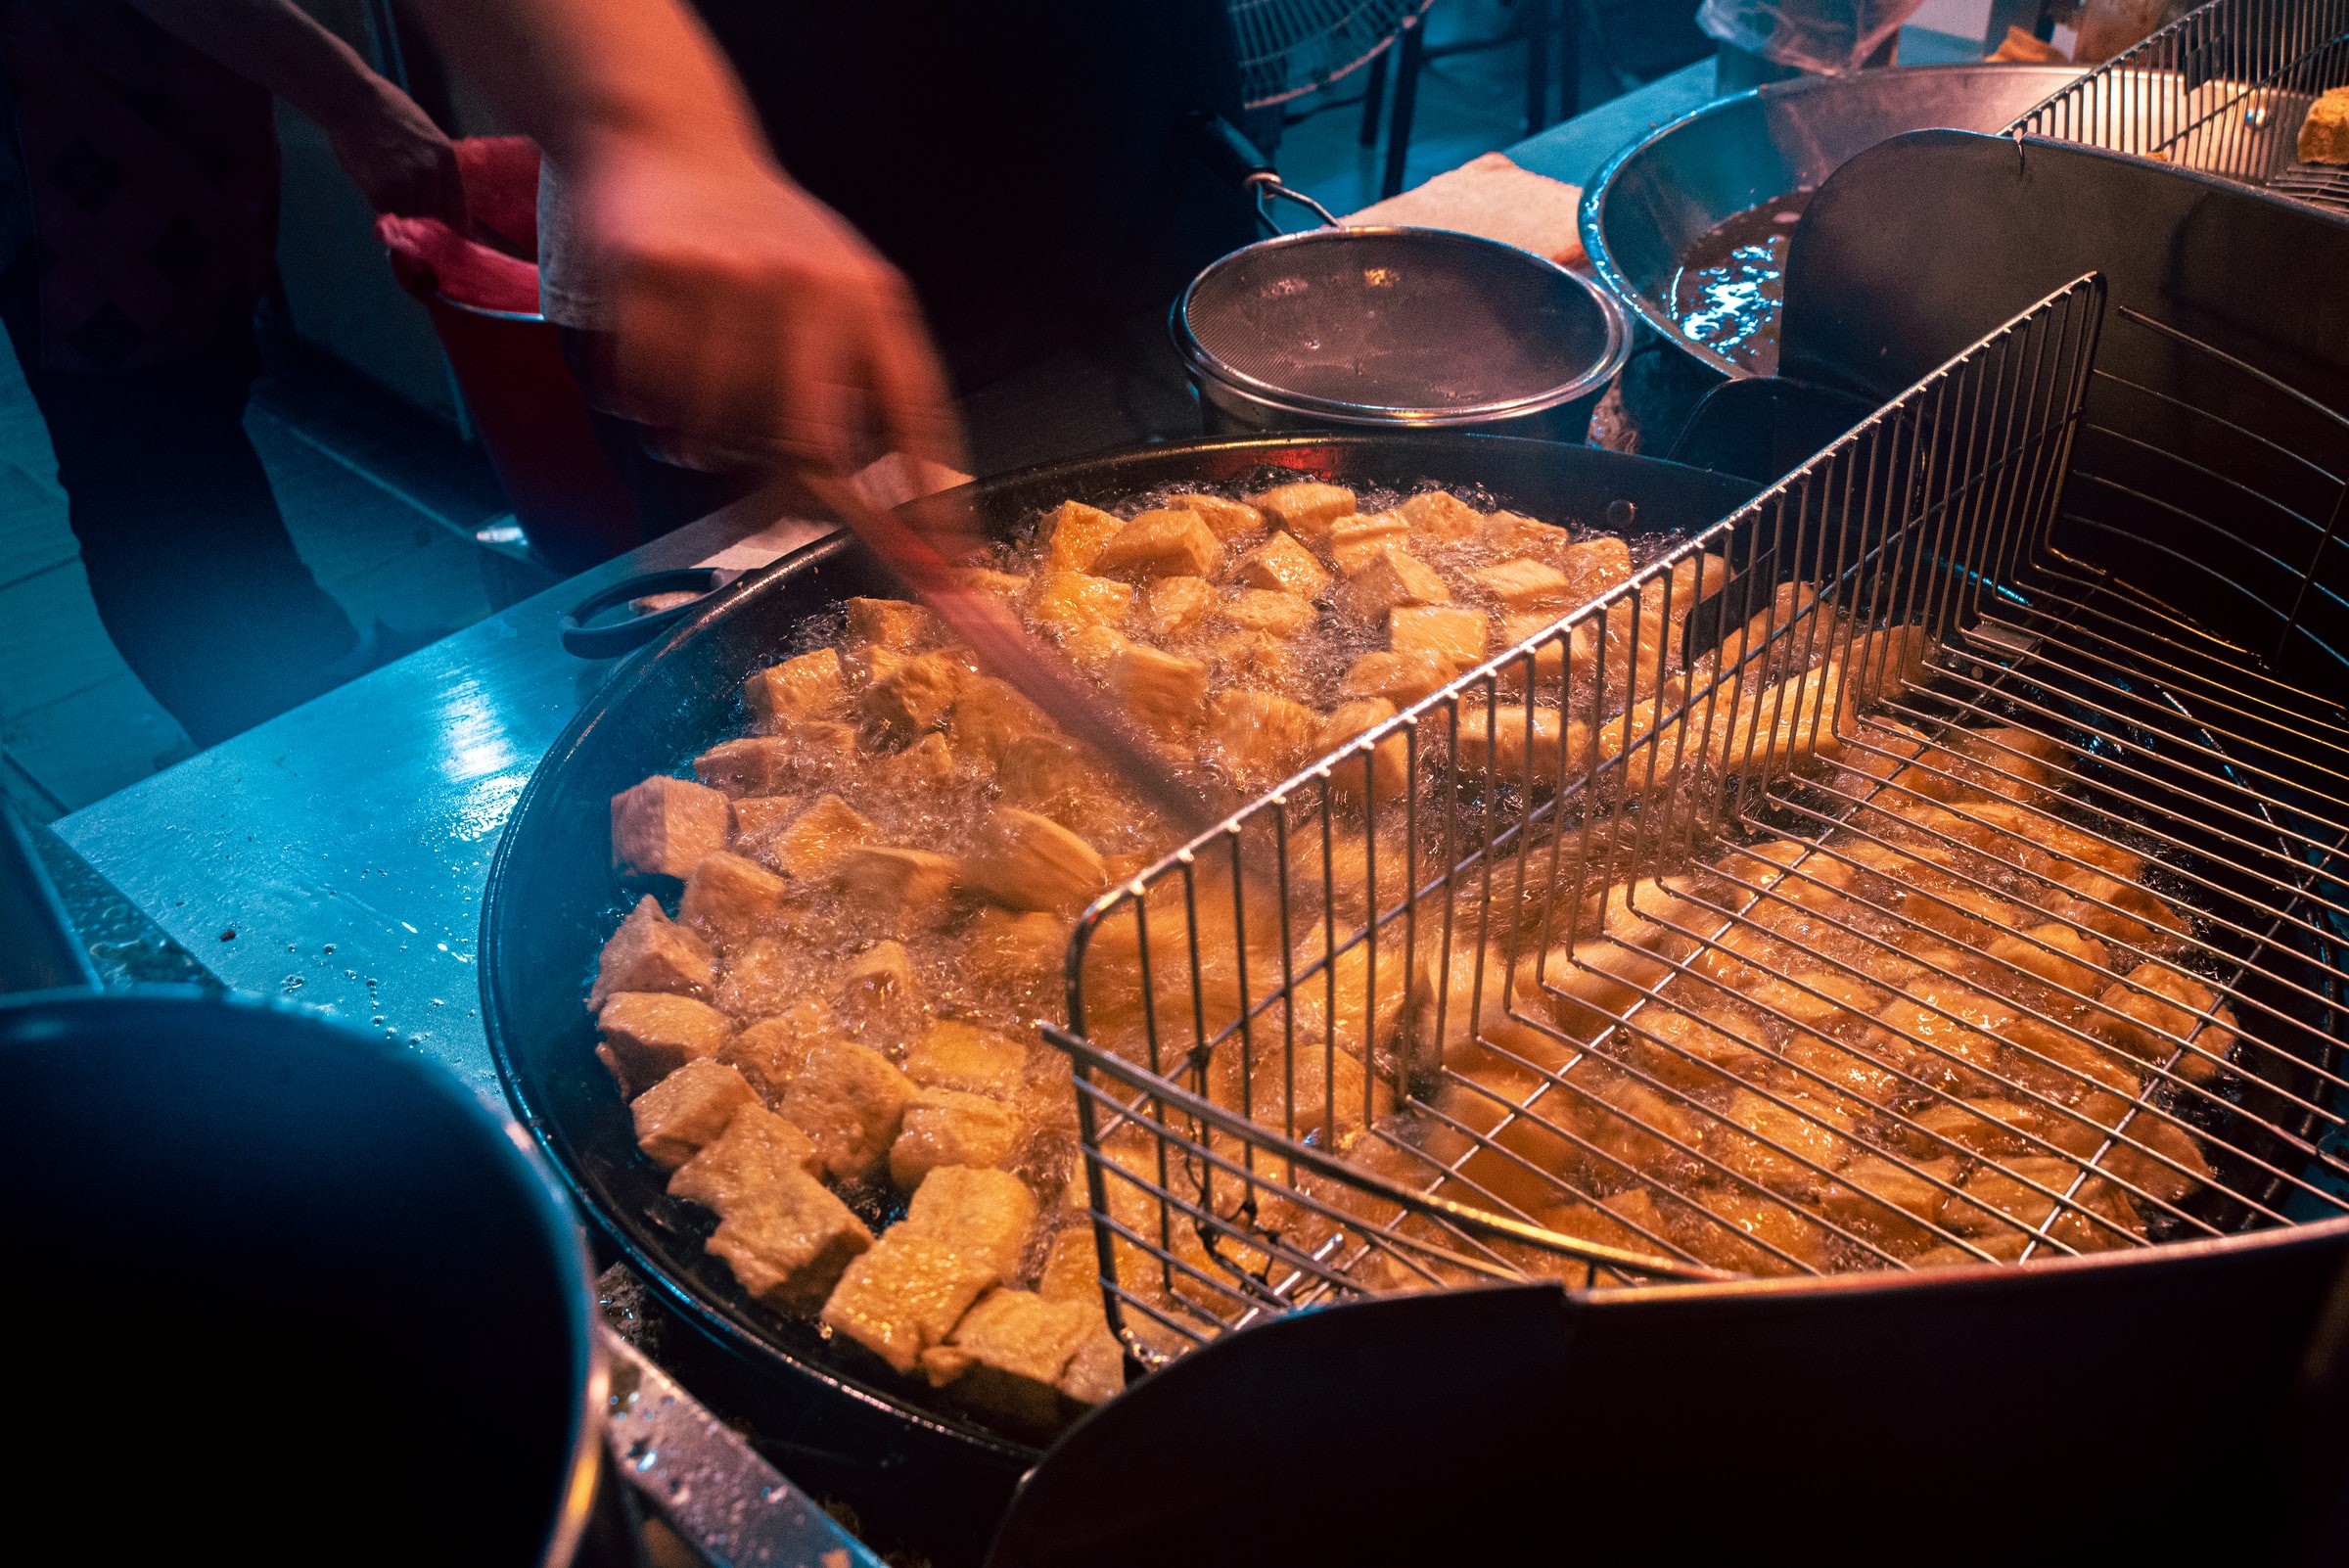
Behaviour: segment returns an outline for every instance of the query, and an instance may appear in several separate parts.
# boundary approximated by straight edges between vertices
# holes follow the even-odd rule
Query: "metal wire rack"
[[[2068,141],[2162,161],[2349,212],[2349,169],[2297,161],[2298,132],[2317,96],[2349,83],[2349,0],[2213,0],[2050,98],[2008,126],[2008,134]]]
[[[1584,1285],[2003,1262],[2131,1248],[2349,1212],[2342,1038],[2349,1038],[2349,720],[2336,700],[2349,661],[2341,545],[2349,422],[2252,367],[2104,300],[2095,274],[2058,291],[1928,378],[1742,510],[1331,755],[1086,912],[1069,950],[1070,1029],[1046,1031],[1075,1060],[1088,1197],[1115,1326],[1150,1361],[1265,1315],[1360,1293],[1542,1276]],[[2113,333],[2193,359],[2192,404],[2098,367]]]

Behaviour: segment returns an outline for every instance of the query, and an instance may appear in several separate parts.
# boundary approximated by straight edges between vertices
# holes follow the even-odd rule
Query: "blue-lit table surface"
[[[1587,189],[1612,155],[1654,130],[1713,101],[1716,94],[1716,60],[1710,56],[1547,129],[1504,150],[1510,159],[1526,169]]]
[[[540,758],[615,666],[571,657],[557,639],[558,617],[596,588],[633,574],[693,565],[775,522],[752,498],[555,587],[57,822],[62,839],[229,987],[309,1004],[413,1043],[489,1097],[500,1094],[480,1018],[476,957],[480,899],[499,831]],[[812,539],[827,530],[805,524],[766,542]]]

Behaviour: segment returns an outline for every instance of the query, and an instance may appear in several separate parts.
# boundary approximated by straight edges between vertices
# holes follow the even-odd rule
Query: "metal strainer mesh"
[[[1547,406],[1584,392],[1608,359],[1615,340],[1609,316],[1581,280],[1516,248],[1442,230],[1315,230],[1236,252],[1197,279],[1176,312],[1179,336],[1199,371],[1288,403],[1369,416],[1452,418],[1503,408]]]

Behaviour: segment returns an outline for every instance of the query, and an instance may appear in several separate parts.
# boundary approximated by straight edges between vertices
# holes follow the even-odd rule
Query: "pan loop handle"
[[[1265,208],[1265,197],[1273,196],[1303,207],[1314,213],[1324,227],[1341,227],[1337,218],[1315,200],[1283,184],[1273,164],[1244,132],[1221,115],[1196,111],[1185,117],[1184,130],[1193,152],[1215,175],[1254,198],[1259,218],[1271,233],[1280,232]]]

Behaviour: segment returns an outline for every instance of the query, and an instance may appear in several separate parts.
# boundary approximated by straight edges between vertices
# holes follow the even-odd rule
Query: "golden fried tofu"
[[[788,909],[784,920],[769,933],[728,947],[726,964],[717,979],[714,999],[718,1008],[740,1023],[750,1023],[784,1012],[806,990],[811,956],[805,930],[797,930]]]
[[[1571,601],[1582,604],[1632,578],[1633,569],[1626,540],[1616,535],[1603,535],[1568,545],[1554,563],[1567,575]],[[1716,586],[1726,578],[1726,569],[1716,574]],[[1682,606],[1692,602],[1680,598]],[[1707,558],[1719,562],[1719,556]]]
[[[1154,578],[1142,589],[1141,614],[1149,634],[1160,639],[1171,639],[1187,633],[1201,624],[1215,603],[1215,586],[1203,576],[1167,576]]]
[[[1516,783],[1555,784],[1584,770],[1590,759],[1589,727],[1579,720],[1568,720],[1555,709],[1503,704],[1489,709],[1464,707],[1459,712],[1455,758],[1459,770],[1472,776],[1490,776]]]
[[[1767,1248],[1806,1269],[1822,1272],[1833,1268],[1827,1233],[1805,1213],[1734,1183],[1700,1188],[1695,1195],[1705,1211],[1732,1240],[1740,1239]]]
[[[856,955],[842,973],[840,990],[844,1007],[851,1009],[920,1006],[921,991],[904,945],[894,940],[883,940]]]
[[[1556,616],[1546,611],[1504,617],[1496,645],[1513,647],[1541,637],[1530,659],[1532,680],[1547,694],[1563,695],[1569,671],[1579,674],[1589,670],[1599,634],[1595,622],[1580,621],[1564,633],[1555,633]],[[1502,667],[1498,673],[1503,687],[1522,694],[1528,680],[1528,661],[1519,658]]]
[[[735,853],[762,862],[773,838],[799,813],[806,804],[802,797],[790,795],[738,797],[733,803],[733,832],[728,847]]]
[[[960,1020],[941,1019],[933,1022],[909,1050],[903,1070],[910,1081],[925,1088],[941,1088],[1009,1100],[1017,1093],[1025,1075],[1026,1049],[1019,1042],[995,1031]]]
[[[1136,643],[1127,648],[1109,667],[1111,691],[1149,728],[1163,735],[1181,735],[1197,725],[1205,715],[1210,672],[1203,661],[1180,657]]]
[[[860,696],[905,664],[911,656],[876,643],[862,642],[851,645],[843,657],[843,667],[850,690]],[[889,603],[895,601],[872,601],[876,603]]]
[[[684,880],[706,854],[723,849],[731,827],[731,809],[726,796],[718,790],[681,779],[656,775],[611,798],[612,864],[631,874],[655,874]]]
[[[977,983],[1015,987],[1058,982],[1069,931],[1067,923],[1059,917],[1043,912],[1021,914],[990,906],[980,909],[973,920],[970,944],[961,957],[962,972]]]
[[[732,1035],[732,1023],[714,1008],[693,998],[662,992],[622,992],[609,995],[596,1015],[601,1040],[596,1052],[629,1098],[655,1084],[691,1060],[715,1054]]]
[[[1079,832],[1101,813],[1110,798],[1110,785],[1083,748],[1062,736],[1026,737],[1006,747],[996,765],[995,781],[1003,803],[1039,812]]]
[[[934,615],[922,606],[901,600],[856,597],[846,601],[847,625],[852,639],[901,654],[910,654],[939,640],[941,633]]]
[[[2017,935],[1997,938],[1986,948],[1989,956],[2057,987],[2092,995],[2100,988],[2111,960],[2104,945],[2060,923],[2043,923]]]
[[[1332,790],[1341,797],[1359,805],[1378,805],[1402,799],[1409,785],[1409,735],[1399,730],[1367,752],[1344,759],[1331,766]],[[1396,716],[1395,704],[1373,696],[1346,702],[1323,718],[1312,749],[1322,754],[1333,753],[1372,728]]]
[[[1805,968],[1743,991],[1747,1002],[1801,1028],[1822,1034],[1850,1033],[1889,1000],[1886,992],[1832,970]]]
[[[1309,601],[1318,596],[1328,584],[1329,575],[1313,555],[1290,534],[1278,531],[1235,562],[1231,573],[1232,580],[1251,588],[1287,593]]]
[[[797,780],[799,759],[793,746],[778,737],[733,739],[707,750],[693,761],[696,781],[733,797],[765,797],[787,792]]]
[[[1398,607],[1449,604],[1452,596],[1449,587],[1436,572],[1401,548],[1385,550],[1348,575],[1341,597],[1343,607],[1354,619],[1367,625],[1378,625]]]
[[[2114,1147],[2102,1161],[2104,1169],[2114,1176],[2137,1187],[2166,1204],[2180,1203],[2215,1178],[2198,1140],[2178,1125],[2158,1115],[2141,1115],[2130,1123],[2122,1134],[2135,1142]]]
[[[951,570],[950,576],[958,585],[970,591],[989,595],[1015,603],[1025,597],[1032,578],[1026,576],[1006,573],[985,568],[969,567]]]
[[[1912,997],[1896,997],[1876,1013],[1886,1030],[1881,1055],[1904,1072],[1929,1084],[1949,1085],[1972,1083],[1980,1073],[1996,1073],[2003,1058],[1999,1036],[2014,1024],[2015,1012],[1995,998],[1958,982],[1939,978],[1914,981],[1911,987]]]
[[[935,731],[926,734],[913,745],[884,760],[876,770],[885,787],[899,794],[943,790],[951,783],[954,775],[953,757],[944,736]]]
[[[1096,1239],[1090,1225],[1080,1222],[1060,1230],[1047,1250],[1036,1287],[1036,1293],[1049,1301],[1098,1305],[1102,1299],[1100,1267]],[[1085,1185],[1081,1172],[1071,1179],[1071,1188],[1081,1193]]]
[[[1109,628],[1122,622],[1135,599],[1135,589],[1128,583],[1067,571],[1056,571],[1040,579],[1030,610],[1033,617],[1065,640],[1086,626]]]
[[[1007,746],[1030,735],[1052,733],[1057,727],[1035,705],[1006,682],[991,676],[971,676],[957,696],[948,717],[946,733],[954,753],[991,770]]]
[[[794,1314],[813,1312],[833,1290],[850,1262],[872,1246],[872,1235],[860,1221],[821,1183],[794,1171],[730,1210],[706,1244],[707,1251],[727,1261],[743,1290],[765,1306]]]
[[[968,884],[994,900],[1014,909],[1036,911],[1070,910],[1082,904],[1107,887],[1107,875],[1100,856],[1085,841],[1047,816],[1014,807],[998,807],[989,824],[985,843],[966,864]]]
[[[844,701],[845,673],[838,651],[827,646],[754,672],[744,683],[745,702],[755,721],[762,725],[773,721],[820,717]]]
[[[923,1352],[920,1364],[934,1387],[951,1388],[955,1400],[1025,1436],[1043,1436],[1059,1425],[1059,1383],[1076,1355],[1099,1325],[1099,1312],[1080,1304],[1047,1302],[1034,1293],[1000,1288],[989,1293],[966,1313],[945,1344]]]
[[[1142,578],[1179,576],[1212,577],[1222,553],[1218,536],[1202,515],[1185,509],[1161,509],[1139,513],[1102,545],[1085,571],[1095,576]]]
[[[2233,1032],[2203,1020],[2218,1012],[2219,994],[2202,981],[2164,961],[2145,961],[2131,969],[2126,979],[2112,982],[2098,994],[2098,1009],[2087,1027],[2142,1060],[2163,1064],[2188,1040],[2201,1055],[2224,1059],[2234,1045]]]
[[[1014,1279],[1037,1212],[1036,1196],[1018,1176],[999,1170],[942,1166],[933,1169],[913,1195],[899,1229],[944,1244],[991,1267],[998,1281]]]
[[[1124,520],[1102,510],[1068,499],[1047,518],[1041,531],[1048,542],[1046,560],[1052,573],[1087,573],[1103,547],[1126,527]]]
[[[1430,542],[1451,543],[1477,536],[1485,526],[1485,515],[1452,493],[1434,489],[1416,494],[1404,501],[1397,510],[1406,521],[1414,537]]]
[[[1399,511],[1373,514],[1356,514],[1334,520],[1327,541],[1330,558],[1341,575],[1350,575],[1387,551],[1404,546],[1408,536],[1408,522]]]
[[[1063,655],[1079,668],[1097,673],[1105,671],[1109,663],[1130,643],[1128,638],[1105,625],[1081,623],[1054,627]]]
[[[1448,656],[1433,650],[1424,649],[1409,654],[1382,651],[1363,654],[1351,665],[1340,685],[1339,695],[1345,699],[1381,698],[1402,707],[1414,703],[1441,688],[1457,674],[1460,668]]]
[[[1981,1166],[1961,1182],[1962,1198],[1951,1201],[1943,1212],[1945,1227],[1971,1238],[1994,1256],[2008,1259],[2018,1256],[2030,1232],[2047,1223],[2055,1209],[2055,1199],[2047,1194],[2065,1194],[2080,1176],[2080,1169],[2068,1161],[2050,1156],[2005,1156],[1998,1166]],[[2052,1257],[2053,1251],[2043,1246],[2041,1251]]]
[[[946,1166],[995,1170],[1008,1163],[1026,1132],[1025,1121],[1014,1106],[988,1096],[944,1088],[924,1087],[906,1103],[901,1128],[888,1154],[891,1178],[901,1191],[916,1190],[933,1170]]]
[[[1923,683],[1928,673],[1927,661],[1934,647],[1923,625],[1917,623],[1908,623],[1873,630],[1854,639],[1842,658],[1852,702],[1864,707]]]
[[[1275,526],[1303,538],[1312,539],[1326,535],[1337,518],[1355,513],[1358,498],[1350,488],[1324,483],[1302,482],[1276,486],[1250,498],[1250,503]]]
[[[1773,1190],[1793,1194],[1804,1193],[1846,1165],[1853,1153],[1850,1118],[1822,1101],[1795,1095],[1784,1096],[1783,1104],[1742,1087],[1731,1092],[1721,1122],[1710,1123],[1705,1130],[1706,1151],[1731,1171]]]
[[[818,1043],[836,1034],[837,1024],[830,1006],[819,997],[804,997],[737,1032],[713,1057],[737,1069],[767,1105],[778,1104],[806,1058]]]
[[[1267,520],[1256,508],[1245,503],[1208,494],[1187,493],[1168,496],[1165,505],[1194,512],[1204,519],[1220,539],[1228,540],[1253,534],[1264,530]]]
[[[1630,1059],[1647,1075],[1690,1094],[1716,1092],[1730,1078],[1754,1081],[1771,1065],[1768,1038],[1757,1023],[1722,1007],[1688,1012],[1653,1005],[1635,1016],[1627,1051]]]
[[[1228,593],[1214,611],[1218,621],[1246,631],[1276,638],[1294,637],[1316,624],[1319,613],[1310,600],[1282,591],[1245,588]]]
[[[588,1003],[591,1012],[599,1010],[607,999],[618,992],[707,992],[714,983],[714,958],[707,943],[700,936],[669,921],[655,899],[645,896],[602,948]]]
[[[722,946],[743,943],[779,914],[787,888],[782,879],[755,862],[722,850],[705,855],[687,880],[678,912],[678,920]]]
[[[937,923],[948,913],[948,899],[965,875],[961,861],[949,855],[911,849],[863,845],[844,849],[834,866],[848,910],[899,932]]]
[[[851,1041],[832,1039],[819,1042],[807,1056],[786,1091],[781,1112],[816,1144],[832,1176],[845,1180],[864,1179],[878,1175],[899,1130],[904,1108],[916,1092],[915,1086],[878,1052]]]
[[[722,1217],[752,1203],[760,1193],[794,1175],[813,1178],[822,1175],[822,1156],[808,1137],[790,1122],[755,1103],[737,1105],[719,1136],[708,1142],[671,1175],[666,1188],[670,1196],[709,1208]]]
[[[848,850],[868,842],[875,830],[872,823],[834,793],[821,796],[771,841],[766,857],[776,870],[795,879],[815,877],[831,869]]]
[[[1098,1316],[1056,1385],[1064,1400],[1082,1410],[1103,1404],[1126,1388],[1126,1359],[1124,1347],[1108,1327],[1105,1318]]]
[[[1308,759],[1320,730],[1320,718],[1313,711],[1277,694],[1243,689],[1221,692],[1211,701],[1206,725],[1206,751],[1242,788],[1252,790],[1271,784],[1293,771]]]
[[[899,743],[907,742],[943,721],[971,677],[969,669],[957,656],[942,649],[914,657],[872,686],[863,697],[864,715]]]
[[[752,1087],[738,1071],[707,1056],[688,1061],[631,1101],[630,1108],[638,1148],[665,1171],[674,1171],[722,1134],[737,1110],[756,1101]]]
[[[956,1323],[993,1280],[992,1270],[946,1246],[903,1233],[902,1226],[885,1233],[878,1244],[851,1262],[824,1307],[819,1320],[827,1327],[872,1351],[901,1374],[913,1372],[923,1352],[944,1341]]]
[[[1519,558],[1470,572],[1469,580],[1514,613],[1543,608],[1564,609],[1571,600],[1571,582],[1557,567],[1528,558]]]
[[[1482,662],[1486,655],[1490,621],[1483,611],[1451,606],[1410,606],[1393,612],[1389,618],[1389,651],[1407,656],[1423,653],[1439,654],[1463,670]]]

